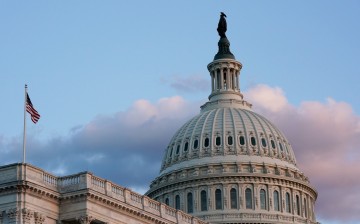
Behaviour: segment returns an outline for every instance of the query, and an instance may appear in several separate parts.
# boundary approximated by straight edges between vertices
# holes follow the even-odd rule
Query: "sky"
[[[360,223],[360,177],[360,96],[359,92],[360,72],[360,2],[356,0],[340,1],[204,1],[0,1],[0,166],[22,161],[22,148],[24,105],[24,85],[28,84],[28,91],[33,104],[42,116],[35,126],[27,115],[27,162],[58,175],[65,175],[88,170],[101,177],[143,193],[147,190],[150,183],[158,174],[163,153],[173,134],[189,119],[197,114],[210,93],[210,80],[206,65],[211,62],[217,51],[218,35],[216,30],[220,11],[226,12],[228,27],[227,36],[231,43],[231,49],[237,60],[243,64],[240,81],[241,90],[246,100],[252,103],[254,111],[264,115],[276,124],[285,134],[293,146],[299,167],[307,175],[319,194],[316,204],[317,220],[324,224]]]

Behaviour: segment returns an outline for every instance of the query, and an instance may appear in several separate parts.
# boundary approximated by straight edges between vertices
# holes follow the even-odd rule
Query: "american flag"
[[[31,120],[35,123],[37,123],[40,118],[40,114],[36,111],[31,102],[29,95],[26,92],[27,97],[26,106],[26,110],[31,116]]]

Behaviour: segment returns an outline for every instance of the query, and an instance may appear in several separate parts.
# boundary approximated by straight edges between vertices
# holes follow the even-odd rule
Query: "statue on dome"
[[[219,21],[217,30],[220,37],[222,38],[226,38],[226,34],[225,34],[227,30],[227,23],[225,17],[226,19],[226,15],[222,12],[221,11],[220,19]]]

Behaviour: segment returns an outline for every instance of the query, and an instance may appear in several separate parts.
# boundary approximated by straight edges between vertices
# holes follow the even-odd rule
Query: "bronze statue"
[[[218,28],[217,29],[218,33],[222,39],[223,38],[226,37],[225,32],[226,34],[227,28],[227,23],[225,17],[227,16],[222,12],[221,11],[220,19],[218,24]]]

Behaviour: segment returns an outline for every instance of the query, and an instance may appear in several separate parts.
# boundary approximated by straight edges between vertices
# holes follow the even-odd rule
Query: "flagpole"
[[[25,94],[24,101],[24,122],[23,139],[23,163],[27,162],[26,161],[26,110],[27,94],[27,84],[25,84],[25,92],[24,96]]]

